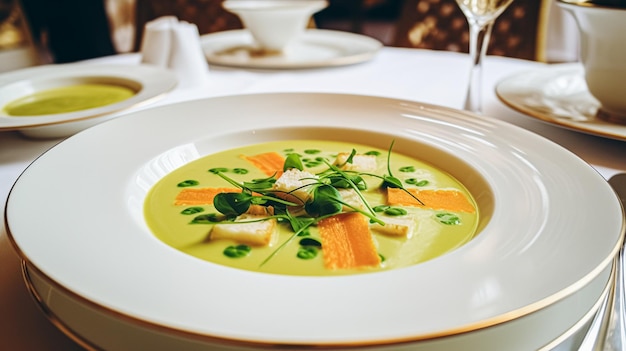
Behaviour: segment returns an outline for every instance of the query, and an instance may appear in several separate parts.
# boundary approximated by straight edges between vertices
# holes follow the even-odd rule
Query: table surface
[[[217,96],[269,92],[316,92],[345,93],[380,96],[412,100],[456,108],[462,108],[467,83],[470,61],[468,55],[449,52],[385,47],[371,61],[349,66],[304,70],[263,70],[210,67],[206,83],[200,86],[175,89],[163,99],[146,108],[188,100]],[[542,63],[499,57],[488,57],[484,63],[484,114],[522,127],[545,137],[569,150],[587,162],[606,178],[616,173],[626,170],[626,142],[598,137],[560,128],[513,111],[498,100],[494,88],[500,80],[518,72],[544,67]],[[23,350],[77,350],[82,349],[53,326],[38,308],[27,291],[21,276],[20,260],[8,239],[3,221],[0,231],[0,349]],[[0,132],[0,208],[4,214],[5,202],[12,185],[26,167],[41,154],[63,139],[46,140],[25,138],[18,132]],[[125,54],[92,60],[83,64],[137,64],[140,59],[139,54]]]

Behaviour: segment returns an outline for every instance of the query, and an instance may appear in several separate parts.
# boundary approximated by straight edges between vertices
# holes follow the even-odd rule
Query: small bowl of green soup
[[[115,113],[136,104],[136,99],[143,88],[141,82],[131,79],[109,76],[82,76],[78,77],[33,79],[19,81],[0,88],[0,118],[9,125],[21,126],[20,132],[28,137],[41,138],[52,138],[69,136],[79,131],[113,117]]]
[[[16,130],[28,137],[37,138],[60,138],[72,135],[82,130],[123,114],[134,107],[155,101],[177,86],[177,80],[174,73],[164,69],[147,65],[87,65],[70,64],[66,65],[46,65],[19,70],[0,75],[0,131]]]
[[[93,83],[82,83],[52,88],[39,91],[27,95],[14,100],[4,106],[4,113],[9,116],[19,117],[28,116],[37,116],[67,113],[92,109],[120,102],[129,98],[135,95],[137,91],[133,88],[123,85],[95,82]]]

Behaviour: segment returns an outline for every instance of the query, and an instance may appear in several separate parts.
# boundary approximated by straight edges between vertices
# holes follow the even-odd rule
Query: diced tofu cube
[[[350,188],[342,188],[337,190],[342,197],[342,201],[358,209],[365,209],[366,207],[362,199],[354,189]],[[344,211],[351,211],[352,209],[344,205]]]
[[[273,186],[273,190],[278,191],[276,195],[286,200],[302,205],[306,202],[310,195],[311,185],[316,183],[319,177],[309,172],[303,171],[296,169],[289,169],[282,174],[277,180]]]
[[[268,246],[275,242],[276,236],[276,226],[277,222],[276,218],[266,219],[273,214],[272,208],[266,208],[262,206],[254,205],[250,207],[247,213],[241,215],[236,218],[234,222],[242,222],[253,221],[255,222],[230,224],[216,224],[211,231],[210,236],[211,240],[224,239],[230,239],[242,244],[247,244],[257,246]]]
[[[352,159],[352,163],[346,163],[351,153],[339,153],[336,159],[335,163],[340,169],[349,171],[364,172],[373,172],[377,170],[378,166],[376,160],[376,156],[372,155],[366,155],[358,154],[354,155]]]
[[[411,216],[404,216],[402,217],[387,217],[381,218],[383,222],[385,222],[384,226],[374,222],[371,226],[371,229],[378,232],[382,234],[393,236],[400,236],[410,238],[416,226],[416,220]]]

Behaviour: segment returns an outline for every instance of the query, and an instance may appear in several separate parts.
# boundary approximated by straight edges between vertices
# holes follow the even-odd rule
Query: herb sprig
[[[233,224],[257,222],[273,219],[288,222],[292,229],[293,234],[276,248],[260,265],[262,266],[271,260],[280,251],[297,237],[307,233],[308,229],[324,219],[343,212],[358,212],[368,217],[370,221],[384,226],[385,222],[378,218],[377,212],[367,201],[361,191],[367,189],[368,185],[363,178],[364,174],[382,180],[381,188],[397,188],[402,189],[423,205],[421,201],[404,187],[401,181],[392,174],[390,166],[391,151],[395,142],[392,142],[388,150],[387,163],[387,174],[381,176],[376,174],[345,170],[339,168],[348,163],[353,163],[357,152],[353,149],[343,165],[332,165],[326,159],[322,162],[329,168],[317,174],[315,178],[303,178],[299,180],[311,180],[312,182],[287,192],[274,189],[274,185],[277,179],[275,174],[269,177],[240,183],[226,175],[222,169],[215,168],[210,170],[230,184],[240,189],[242,192],[234,192],[222,193],[216,195],[213,202],[215,208],[221,214],[202,215],[204,220],[194,223],[225,224],[229,223]],[[252,205],[271,206],[274,214],[263,218],[235,221],[236,217],[246,213]],[[353,189],[366,208],[365,211],[344,201],[338,189]],[[296,169],[302,171],[304,167],[300,156],[296,153],[289,153],[284,163],[283,170]],[[296,191],[306,188],[309,195],[306,199],[300,199],[293,195]],[[299,203],[288,201],[280,197],[280,193],[292,195]],[[303,208],[305,214],[296,216],[292,211],[297,212]]]

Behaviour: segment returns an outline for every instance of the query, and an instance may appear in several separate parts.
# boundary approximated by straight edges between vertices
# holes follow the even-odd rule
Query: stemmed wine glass
[[[478,113],[482,113],[482,62],[486,54],[487,49],[494,21],[510,4],[514,0],[455,0],[464,14],[467,18],[470,30],[470,46],[469,53],[472,61],[472,65],[466,99],[464,109]]]

